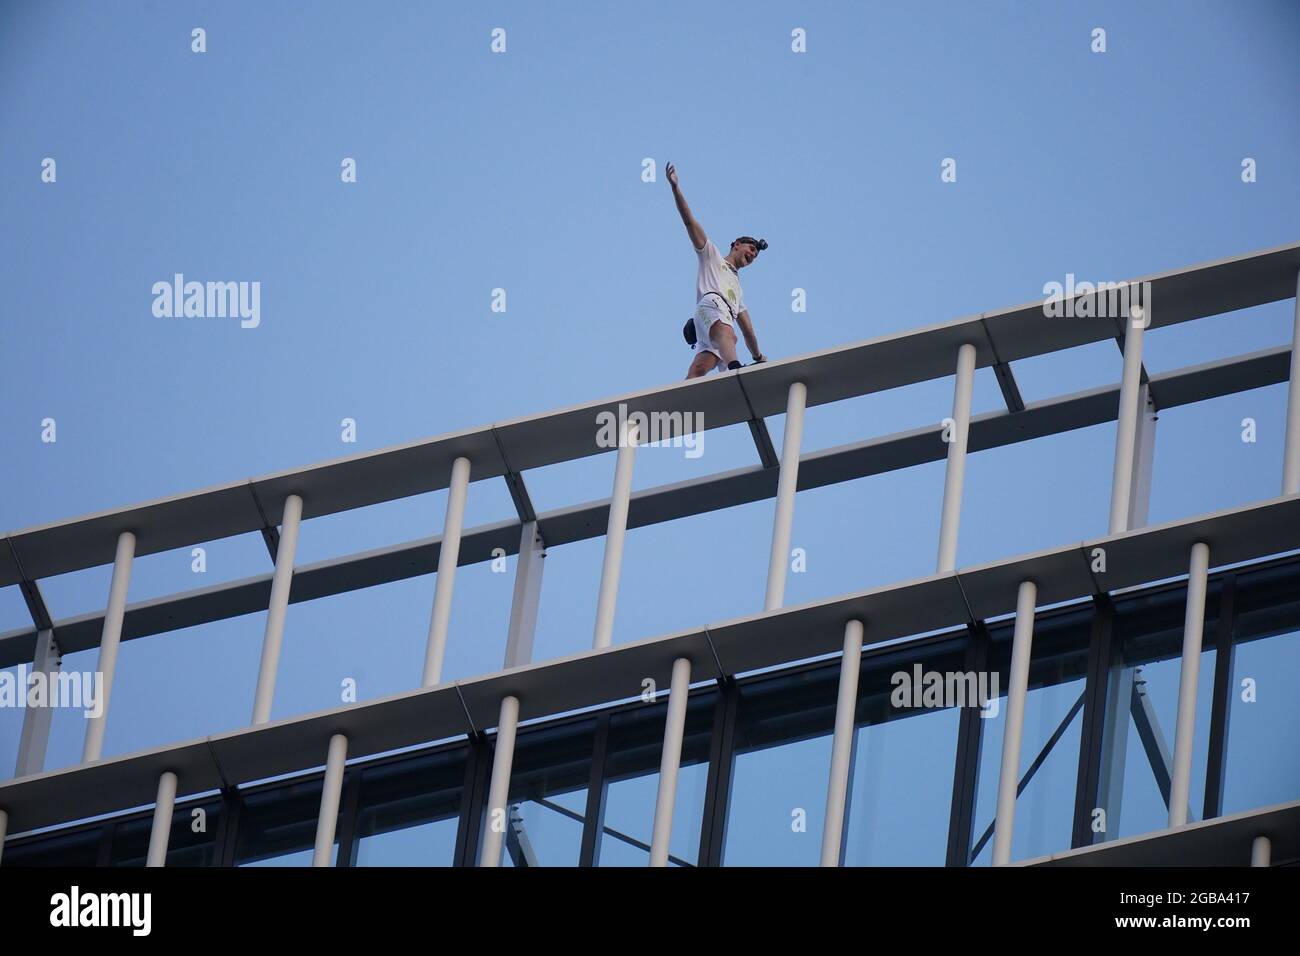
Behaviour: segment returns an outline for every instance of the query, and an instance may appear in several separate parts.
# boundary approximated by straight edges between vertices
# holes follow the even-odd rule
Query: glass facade
[[[604,766],[600,832],[596,862],[602,866],[644,866],[648,864],[654,812],[658,794],[663,733],[667,715],[666,702],[613,715],[609,722],[608,746]],[[669,866],[693,866],[697,864],[708,776],[708,760],[717,695],[712,693],[694,694],[688,704],[674,808],[674,823],[669,846]]]
[[[216,865],[220,830],[222,819],[220,801],[189,805],[174,812],[172,821],[165,866],[199,867]],[[110,865],[128,867],[145,865],[152,826],[152,815],[116,823],[113,828],[110,859]]]
[[[1300,587],[1289,569],[1278,567],[1238,575],[1236,583],[1236,614],[1232,645],[1231,677],[1226,696],[1227,729],[1222,814],[1294,800],[1300,793],[1300,746],[1296,739],[1300,717],[1300,609]]]
[[[1178,704],[1185,617],[1185,590],[1181,588],[1116,601],[1114,630],[1106,706],[1101,784],[1098,805],[1106,814],[1098,819],[1097,839],[1101,841],[1152,831],[1168,825],[1174,734]],[[1199,671],[1188,821],[1202,820],[1215,666],[1218,611],[1222,589],[1222,580],[1213,582],[1207,591]]]
[[[1183,634],[1185,583],[1173,583],[1040,612],[1035,621],[1011,858],[1021,860],[1166,827]],[[1006,620],[864,650],[859,680],[842,853],[845,865],[984,865],[989,862],[1005,717],[1013,623]],[[840,664],[831,659],[694,688],[688,704],[670,850],[670,866],[816,865],[820,859]],[[1300,556],[1213,574],[1208,588],[1198,689],[1189,820],[1289,802],[1300,797],[1300,752],[1292,739],[1300,709]],[[637,702],[524,726],[517,734],[501,863],[514,866],[644,866],[648,861],[667,707],[664,695],[652,703]],[[351,765],[345,774],[333,863],[337,865],[474,865],[488,815],[485,805],[493,739],[475,738]],[[320,772],[177,805],[167,865],[308,865],[311,861],[322,787]],[[143,865],[152,816],[139,812],[8,841],[4,866]],[[985,679],[989,701],[953,697],[953,676]],[[949,678],[933,699],[910,688],[936,672]]]
[[[866,661],[860,675],[853,756],[845,824],[843,864],[857,866],[894,865],[944,865],[953,788],[953,769],[958,739],[960,709],[955,706],[915,706],[904,692],[902,675],[911,680],[919,663],[923,673],[953,673],[965,670],[964,646],[968,640],[965,635],[917,649],[903,650]],[[925,761],[917,761],[916,754],[926,754]]]
[[[1081,736],[1083,700],[1093,610],[1089,607],[1062,614],[1040,615],[1035,625],[1017,780],[1017,796],[1012,848],[1012,859],[1032,858],[1070,847]],[[972,863],[988,866],[992,855],[992,839],[1003,744],[1013,631],[1013,621],[991,628],[991,670],[998,676],[999,698],[996,708],[989,708],[990,716],[980,719],[982,735],[979,760]]]
[[[355,837],[350,852],[350,864],[356,866],[450,866],[454,863],[467,760],[466,750],[458,748],[365,769],[356,774],[359,804]]]
[[[828,779],[839,667],[822,668],[779,677],[770,677],[740,686],[723,861],[727,865],[814,865],[818,862]]]
[[[238,821],[234,863],[238,866],[311,866],[322,788],[321,778],[260,790],[242,797]]]
[[[502,865],[510,866],[576,866],[580,861],[593,755],[595,720],[584,721],[520,731],[516,740],[509,793]]]
[[[100,825],[88,828],[82,828],[70,833],[51,835],[6,844],[2,864],[6,867],[88,867],[98,865],[104,828]]]

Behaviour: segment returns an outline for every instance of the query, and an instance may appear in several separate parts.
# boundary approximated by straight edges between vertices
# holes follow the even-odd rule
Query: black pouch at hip
[[[697,341],[697,335],[694,316],[692,316],[686,323],[683,329],[683,333],[686,343],[692,347],[696,345]]]

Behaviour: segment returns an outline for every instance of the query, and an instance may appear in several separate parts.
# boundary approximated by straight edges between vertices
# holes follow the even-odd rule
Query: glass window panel
[[[449,866],[453,864],[466,767],[466,750],[457,749],[370,768],[362,772],[353,866]]]
[[[1082,707],[1092,614],[1091,606],[1036,619],[1017,779],[1020,790],[1016,801],[1011,856],[1013,860],[1032,858],[1071,847],[1073,818],[1082,724]],[[992,833],[996,812],[998,782],[1001,766],[1014,621],[1008,621],[991,629],[991,666],[998,676],[999,696],[995,715],[981,719],[981,742],[972,845],[972,865],[989,865],[992,855]]]
[[[1109,673],[1098,805],[1105,810],[1105,832],[1096,836],[1097,842],[1154,831],[1168,826],[1168,782],[1171,771],[1179,692],[1186,595],[1185,587],[1117,601],[1113,645],[1117,651]],[[1215,660],[1215,640],[1221,583],[1212,581],[1207,593],[1199,669],[1188,821],[1202,819]]]
[[[593,747],[594,719],[523,732],[518,735],[513,760],[502,865],[576,866],[579,862]],[[490,808],[484,822],[489,825]]]
[[[173,815],[165,865],[169,867],[195,867],[215,865],[216,840],[219,832],[221,805],[218,801],[201,805],[177,808]],[[149,842],[152,829],[152,815],[115,824],[109,865],[128,867],[142,867],[146,864]]]
[[[318,779],[243,795],[239,819],[236,858],[236,866],[310,866],[313,859],[316,829],[322,790],[322,780]],[[332,861],[337,857],[338,844],[336,840]]]
[[[4,867],[91,867],[96,865],[103,831],[101,825],[69,833],[45,837],[15,846],[5,845],[2,863]]]
[[[737,706],[735,745],[724,848],[723,863],[730,866],[817,866],[825,808],[839,667],[824,667],[742,685]]]
[[[604,778],[603,828],[598,850],[598,866],[647,866],[658,790],[667,701],[615,714],[611,718]],[[669,866],[696,865],[698,856],[716,692],[692,695],[688,704],[669,846]]]
[[[1240,576],[1238,583],[1233,672],[1228,701],[1229,714],[1222,813],[1226,814],[1294,800],[1300,797],[1300,748],[1296,743],[1296,728],[1300,726],[1300,696],[1294,689],[1300,685],[1300,569],[1292,564]]]
[[[946,859],[950,809],[960,711],[958,707],[916,707],[907,691],[917,674],[914,665],[920,664],[921,676],[933,672],[945,675],[965,671],[960,640],[866,659],[860,675],[856,733],[846,820],[844,864],[859,866],[902,865],[943,865]]]

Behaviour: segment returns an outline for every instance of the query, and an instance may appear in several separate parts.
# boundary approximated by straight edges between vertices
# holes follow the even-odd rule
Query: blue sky
[[[15,529],[678,380],[691,359],[678,330],[693,306],[695,259],[661,171],[672,160],[697,218],[720,246],[742,232],[767,237],[772,247],[741,278],[763,350],[774,359],[1036,299],[1047,281],[1122,279],[1294,241],[1300,199],[1290,167],[1300,149],[1300,6],[1254,0],[1242,3],[753,3],[738,5],[558,3],[3,3],[0,7],[1,354],[6,358],[0,527]],[[970,458],[958,564],[972,564],[1105,532],[1115,426],[1108,424]],[[760,610],[773,504],[769,501],[629,533],[616,642]],[[933,571],[943,469],[941,463],[800,494],[792,543],[808,550],[808,572],[790,576],[785,600],[793,604]],[[121,753],[244,724],[251,709],[264,614],[123,645],[105,753]],[[337,705],[342,678],[356,678],[363,700],[418,684],[434,582],[428,577],[290,607],[274,716]],[[1278,494],[1285,388],[1276,386],[1161,414],[1150,511],[1154,523]],[[603,544],[598,540],[551,549],[535,655],[546,659],[589,647]],[[951,411],[951,379],[809,410],[805,451],[937,422]],[[1290,301],[1147,335],[1146,367],[1157,372],[1290,341]],[[445,677],[463,677],[500,667],[512,578],[482,565],[459,570]],[[300,563],[439,532],[445,492],[304,523]],[[269,571],[260,536],[208,543],[208,573],[192,574],[188,549],[137,560],[131,601]],[[261,324],[154,317],[151,285],[180,272],[192,279],[261,282]],[[1014,364],[1027,401],[1119,380],[1119,349],[1105,343]],[[709,431],[702,458],[651,448],[637,456],[637,489],[756,462],[746,427]],[[524,475],[541,510],[608,495],[611,454]],[[40,582],[56,618],[104,607],[110,576],[107,566]],[[471,484],[467,527],[514,516],[503,481]],[[81,720],[57,715],[48,765],[79,759]],[[11,772],[21,716],[0,711],[0,776]],[[0,631],[30,625],[18,588],[0,589]],[[975,412],[1003,407],[991,370],[976,373]],[[1244,416],[1258,420],[1259,442],[1239,440]],[[339,182],[343,157],[357,160],[357,183]],[[957,159],[958,182],[940,182],[940,161]],[[95,653],[70,655],[64,666],[93,670]],[[1090,52],[1092,28],[1107,30],[1107,52]],[[1241,182],[1242,158],[1257,160],[1258,182]],[[494,27],[506,29],[507,53],[489,51]],[[207,53],[191,52],[192,28],[206,29]],[[807,30],[807,53],[790,51],[793,28]],[[790,311],[793,288],[806,289],[808,312]],[[342,419],[356,419],[357,443],[340,441]],[[491,312],[492,289],[507,289],[507,312]],[[44,418],[57,420],[58,442],[41,443]],[[57,161],[57,183],[41,182],[44,158]],[[644,158],[656,160],[658,182],[641,181]]]

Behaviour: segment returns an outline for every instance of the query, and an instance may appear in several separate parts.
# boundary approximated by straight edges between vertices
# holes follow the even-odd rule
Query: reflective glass
[[[1011,858],[1016,861],[1070,848],[1081,735],[1083,700],[1092,614],[1090,606],[1061,613],[1040,615],[1035,622],[1017,777],[1018,793],[1014,818]],[[999,696],[995,714],[981,720],[981,743],[972,840],[972,865],[989,865],[992,855],[992,841],[1002,757],[1014,622],[1009,620],[990,629],[992,669],[998,674]]]
[[[502,866],[576,866],[579,861],[592,759],[594,721],[588,720],[553,727],[521,731],[517,736],[512,768]]]
[[[1300,799],[1300,746],[1296,739],[1300,718],[1300,610],[1300,570],[1293,565],[1241,575],[1237,582],[1237,616],[1234,637],[1233,677],[1228,696],[1228,728],[1222,813],[1226,814]]]
[[[603,824],[597,864],[604,866],[647,866],[658,790],[667,704],[663,702],[616,714],[611,717],[604,781]],[[708,758],[717,693],[709,692],[692,696],[688,704],[669,846],[669,866],[691,866],[697,863],[708,770]]]
[[[221,803],[214,802],[192,807],[178,808],[173,815],[165,865],[169,867],[215,865],[216,842],[219,831]],[[115,824],[109,865],[143,867],[146,863],[152,824],[152,816]]]
[[[237,866],[311,866],[322,791],[322,781],[318,779],[255,792],[243,796],[238,825],[238,836],[235,861]],[[337,856],[337,841],[332,860]]]
[[[451,866],[454,858],[465,772],[466,750],[457,749],[400,761],[366,769],[361,775],[356,835],[352,864],[359,866]]]
[[[1109,671],[1098,805],[1105,817],[1094,813],[1096,842],[1149,832],[1168,827],[1170,778],[1181,677],[1186,588],[1176,588],[1148,595],[1125,598],[1116,602],[1113,645],[1115,652]],[[1207,594],[1199,669],[1188,816],[1189,822],[1202,819],[1215,661],[1215,643],[1221,582],[1211,582]]]

